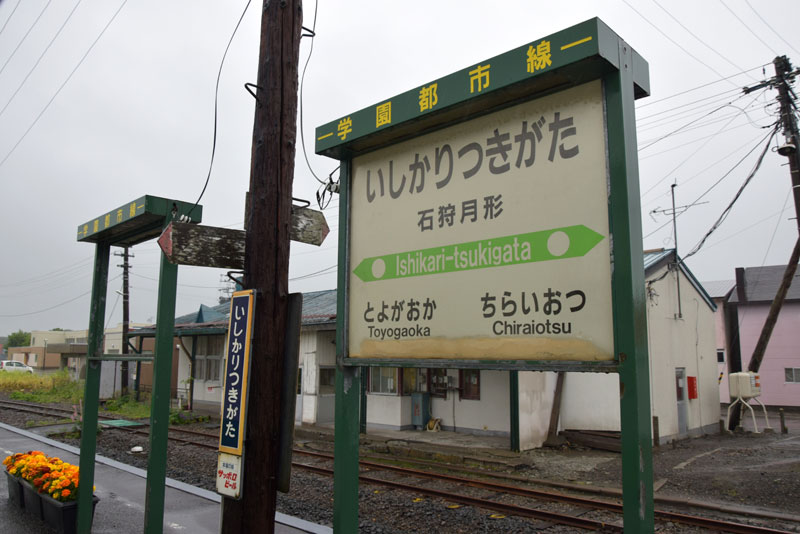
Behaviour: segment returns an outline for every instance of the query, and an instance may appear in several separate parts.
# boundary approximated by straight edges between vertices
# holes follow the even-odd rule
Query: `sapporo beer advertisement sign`
[[[605,361],[613,359],[611,272],[609,233],[609,199],[602,86],[598,80],[492,113],[352,159],[348,346],[350,358]]]

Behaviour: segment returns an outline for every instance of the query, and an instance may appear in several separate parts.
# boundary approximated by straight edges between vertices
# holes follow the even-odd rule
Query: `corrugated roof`
[[[303,293],[302,326],[335,324],[336,320],[337,300],[337,293],[335,289]],[[216,306],[201,305],[198,311],[180,316],[175,319],[175,326],[183,328],[189,327],[198,328],[216,326],[221,324],[227,327],[227,323],[230,312],[230,301]]]
[[[777,266],[750,267],[744,269],[744,282],[745,298],[747,302],[770,302],[774,299],[783,278],[786,266],[776,265]],[[800,270],[795,274],[786,297],[786,301],[793,300],[800,300]],[[729,301],[734,303],[739,302],[738,289],[732,292]]]
[[[711,298],[725,298],[735,286],[735,280],[719,280],[715,281],[710,281],[702,282],[703,286]]]
[[[659,265],[662,261],[670,259],[673,255],[674,249],[661,249],[644,250],[643,254],[643,258],[645,274],[653,268]]]

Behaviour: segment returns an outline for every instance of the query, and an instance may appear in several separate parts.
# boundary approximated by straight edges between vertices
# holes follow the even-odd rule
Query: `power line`
[[[77,2],[54,36],[40,55],[34,64],[7,102],[0,112],[1,117],[5,111],[17,95],[41,61],[67,24],[82,1],[83,0],[78,0]]]
[[[4,164],[15,151],[29,133],[34,127],[56,98],[67,84],[78,69],[83,63],[98,42],[123,8],[128,0],[123,0],[123,2],[102,30],[78,63],[38,115],[20,138],[6,155],[0,163],[0,168]]]
[[[759,140],[745,155],[718,180],[710,187],[693,201],[690,205],[693,205],[697,203],[720,183],[736,169],[762,142],[769,137],[769,142],[776,132],[775,128],[774,130]],[[659,231],[672,222],[668,221],[643,237],[645,239],[651,236]],[[686,211],[678,213],[678,218]],[[768,141],[767,146],[770,145]]]
[[[725,209],[717,220],[689,253],[684,257],[684,261],[699,251],[713,232],[717,230],[727,217],[735,204],[760,167],[762,163],[771,142],[777,131],[777,126],[771,133],[768,140],[753,169],[741,186],[730,203]]]
[[[0,76],[6,67],[19,49],[25,41],[30,33],[37,24],[45,12],[48,8],[52,0],[48,0],[44,7],[22,38],[6,61],[0,69]]]
[[[43,309],[32,312],[13,314],[0,314],[0,317],[8,318],[11,317],[21,317],[39,314],[62,306],[72,302],[82,297],[90,294],[92,290],[88,291],[68,300],[62,302],[53,306]],[[116,277],[109,280],[109,282],[113,281],[121,277],[121,275]]]
[[[663,7],[657,0],[652,0],[656,5],[678,24],[688,33],[709,50],[715,54],[729,64],[735,68],[739,68],[739,66],[734,63],[715,49],[708,44],[688,28],[680,21],[668,10]]]
[[[780,221],[780,215],[787,210],[786,202],[785,202],[782,209],[769,215],[757,221],[748,223],[747,227],[735,232],[728,236],[705,246],[698,254],[703,252],[733,238],[762,224],[769,221],[774,217],[778,217],[776,227],[773,233],[773,238],[775,237]],[[786,201],[790,197],[791,191],[786,195]],[[772,240],[771,238],[767,251],[771,248]]]
[[[640,161],[652,158],[659,155],[678,150],[687,146],[692,146],[700,141],[713,139],[721,133],[720,131],[715,131],[714,133],[693,139],[682,144],[673,146],[667,149],[662,150],[658,152],[652,153],[645,156],[639,156]],[[735,130],[750,125],[748,124],[741,124],[727,129],[726,128],[725,133],[729,133]]]
[[[303,34],[311,36],[310,48],[302,73],[300,82],[299,99],[300,132],[301,140],[301,146],[305,161],[312,175],[319,183],[323,184],[326,183],[317,176],[312,167],[308,158],[304,136],[303,113],[303,92],[305,75],[312,55],[315,37],[315,31],[318,7],[318,0],[315,0],[315,4],[314,17],[312,27],[310,34]]]
[[[63,271],[70,271],[75,269],[80,265],[84,264],[92,260],[92,256],[88,257],[63,267],[30,278],[3,284],[0,284],[0,287],[4,287],[17,286],[29,283],[37,283],[50,277],[59,274]]]
[[[233,31],[225,49],[219,68],[215,86],[214,109],[214,117],[213,134],[211,155],[208,172],[204,185],[198,198],[194,205],[188,212],[187,217],[190,217],[193,210],[197,207],[205,192],[209,183],[214,161],[217,139],[218,113],[218,102],[219,86],[223,67],[229,50],[233,40],[252,0],[247,0],[245,7]]]
[[[773,33],[777,37],[785,44],[796,53],[800,56],[800,52],[795,48],[774,29],[761,15],[757,10],[753,8],[749,1],[750,0],[745,0],[745,2],[748,6],[756,15]]]
[[[645,16],[626,0],[622,0],[626,5],[663,36],[676,46],[682,50],[687,56],[691,57],[716,74],[720,77],[724,78],[723,74],[718,71],[708,64],[701,60],[681,45],[681,44],[670,37],[662,30],[648,19]]]
[[[180,287],[198,288],[205,289],[217,289],[219,286],[205,286],[185,284],[176,284]],[[140,278],[152,281],[158,282],[160,280],[150,277],[131,272],[132,275]]]
[[[324,275],[329,274],[333,274],[333,270],[337,268],[336,264],[328,267],[317,271],[289,279],[289,281],[297,281],[315,277]]]
[[[773,53],[777,56],[779,54],[747,25],[732,9],[721,0],[720,2],[743,26],[759,41]]]
[[[739,72],[735,74],[712,81],[683,91],[657,100],[645,101],[640,104],[637,101],[637,109],[641,109],[653,105],[690,93],[721,82],[729,80],[733,78],[757,69],[763,69],[768,63]],[[728,92],[740,90],[737,88],[732,89]]]
[[[749,146],[755,142],[755,144],[748,153],[748,155],[759,146],[765,137],[760,135],[739,146],[731,152],[713,162],[696,173],[695,174],[683,179],[681,185],[685,185],[695,178],[701,175],[718,164],[725,160],[732,155],[740,153],[745,147]],[[645,207],[653,204],[657,200],[654,200],[642,205]],[[740,164],[738,162],[734,167],[734,168]]]
[[[727,130],[728,127],[738,115],[736,115],[727,122],[716,132],[703,143],[694,151],[669,172],[667,173],[651,187],[641,195],[643,197],[652,191],[662,182],[670,176],[687,162],[695,155],[705,148],[706,145],[717,135]],[[753,100],[757,99],[759,95],[757,95]]]
[[[742,90],[740,89],[731,89],[726,91],[681,104],[661,111],[637,117],[637,125],[650,120],[654,117],[675,111],[677,112],[665,118],[681,115],[683,113],[700,109],[707,106],[711,106],[718,102],[722,102]],[[661,119],[656,119],[648,124],[660,121]]]
[[[720,183],[736,169],[757,147],[764,139],[769,138],[767,142],[767,147],[777,131],[777,128],[775,128],[763,138],[749,151],[726,173],[718,180],[713,184],[695,200],[695,202],[699,201],[709,193]]]
[[[674,135],[683,135],[724,121],[731,118],[736,118],[742,115],[746,118],[750,125],[756,128],[761,129],[768,128],[772,124],[762,125],[755,123],[748,113],[748,109],[750,109],[754,106],[755,102],[751,102],[747,108],[741,108],[730,103],[725,104],[718,109],[713,111],[718,111],[727,107],[731,107],[739,111],[737,112],[724,114],[712,119],[708,119],[713,112],[697,118],[685,124],[681,127],[653,141],[649,140],[643,141],[650,144],[638,150],[642,151],[646,148],[664,139]]]
[[[637,149],[641,152],[661,141],[668,138],[673,135],[684,130],[689,126],[709,116],[726,107],[729,104],[724,104],[718,107],[707,113],[689,122],[666,134],[646,145]]]
[[[3,32],[10,21],[13,17],[22,0],[18,0],[18,1],[11,13],[9,15],[5,22],[0,30],[0,34],[1,36]]]

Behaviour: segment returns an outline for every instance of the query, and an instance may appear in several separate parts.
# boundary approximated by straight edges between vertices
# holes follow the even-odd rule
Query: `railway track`
[[[406,480],[391,480],[362,473],[358,478],[364,483],[389,487],[445,500],[454,503],[481,508],[503,514],[536,519],[548,523],[559,524],[587,530],[622,531],[622,505],[619,501],[584,497],[488,480],[486,478],[509,478],[509,475],[480,470],[446,466],[447,471],[461,471],[473,476],[468,477],[434,471],[430,469],[417,469],[392,465],[379,457],[363,457],[359,464],[365,471],[390,473],[395,476],[423,481],[435,481],[461,488],[474,488],[494,493],[493,498],[480,498],[449,489],[434,489],[421,482],[413,483]],[[658,509],[654,512],[656,519],[715,531],[742,534],[773,534],[789,532],[770,528]],[[170,441],[213,450],[218,449],[218,434],[174,427],[170,427]],[[13,401],[0,401],[0,407],[59,418],[71,416],[73,412],[67,409]],[[545,501],[569,506],[576,513],[561,513],[497,501],[508,496],[513,496],[538,502]],[[333,468],[299,462],[292,462],[293,467],[326,476],[333,476]],[[333,454],[294,448],[294,454],[309,457],[322,462],[333,462]],[[148,423],[142,423],[143,428],[109,427],[114,429],[145,435],[149,434]],[[441,470],[443,466],[434,462],[403,459],[404,464],[412,463],[431,468],[435,466]],[[599,512],[614,514],[614,519],[592,519],[583,515]],[[173,434],[188,435],[195,439],[179,437]],[[520,482],[525,482],[524,477],[513,477]],[[114,417],[99,416],[105,421]]]

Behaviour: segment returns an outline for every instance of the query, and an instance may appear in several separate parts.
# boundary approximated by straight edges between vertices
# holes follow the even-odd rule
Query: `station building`
[[[365,381],[366,429],[414,429],[413,404],[420,402],[442,430],[508,437],[523,450],[540,447],[547,438],[559,376],[553,372],[369,367],[361,368]],[[663,442],[717,430],[719,418],[719,395],[714,315],[716,307],[710,297],[672,249],[647,251],[644,256],[652,414],[657,420],[658,441]],[[334,421],[336,356],[336,290],[304,293],[296,406],[296,424],[332,425]],[[222,395],[225,341],[229,303],[213,307],[201,306],[197,312],[176,318],[175,330],[177,354],[177,397],[194,409],[218,412]],[[620,431],[620,388],[617,374],[567,372],[562,378],[558,426],[559,430]]]

